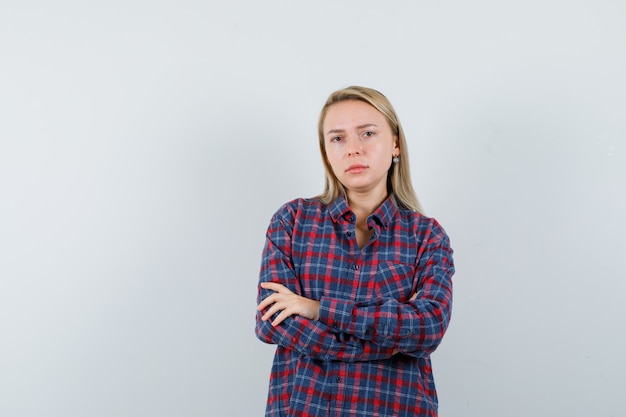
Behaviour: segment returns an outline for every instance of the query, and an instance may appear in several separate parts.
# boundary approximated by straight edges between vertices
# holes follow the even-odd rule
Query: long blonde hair
[[[400,149],[399,162],[391,164],[387,179],[387,192],[394,196],[399,206],[422,214],[422,209],[412,185],[410,174],[406,140],[403,130],[396,113],[388,99],[380,92],[370,88],[358,86],[351,86],[334,92],[329,96],[321,111],[318,126],[319,145],[326,173],[324,192],[316,198],[327,204],[335,200],[340,195],[346,196],[346,190],[335,175],[327,158],[323,130],[323,124],[329,107],[339,102],[350,100],[362,101],[372,106],[385,116],[394,135],[397,139],[397,145]]]

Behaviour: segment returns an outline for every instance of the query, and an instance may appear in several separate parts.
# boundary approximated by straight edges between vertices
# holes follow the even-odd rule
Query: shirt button
[[[354,270],[358,270],[359,269],[359,265],[357,264],[353,264],[352,267]]]
[[[349,238],[351,236],[351,232],[349,231],[347,231],[346,234]]]
[[[337,377],[336,380],[337,383],[339,383],[343,380],[339,377]]]

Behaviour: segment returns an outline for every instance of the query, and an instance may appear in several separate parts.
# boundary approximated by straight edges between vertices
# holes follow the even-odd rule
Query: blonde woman
[[[431,368],[430,355],[440,343],[450,320],[454,266],[448,236],[436,220],[423,215],[410,180],[406,140],[395,111],[384,95],[370,88],[354,86],[331,93],[321,112],[318,127],[320,149],[326,172],[325,192],[315,198],[294,200],[282,206],[272,217],[267,233],[260,273],[256,333],[260,340],[277,346],[270,382],[266,416],[437,416],[438,401]]]

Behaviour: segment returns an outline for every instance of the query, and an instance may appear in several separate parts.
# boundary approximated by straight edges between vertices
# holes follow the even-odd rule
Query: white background
[[[265,229],[272,214],[284,201],[321,192],[324,175],[315,137],[318,113],[329,92],[355,83],[376,88],[386,94],[397,109],[408,137],[414,184],[427,213],[445,225],[456,253],[455,302],[451,327],[433,359],[442,417],[624,416],[626,322],[624,249],[626,198],[626,4],[618,0],[570,1],[287,1],[11,1],[0,4],[0,412],[1,416],[262,416],[273,349],[254,338],[256,283]]]

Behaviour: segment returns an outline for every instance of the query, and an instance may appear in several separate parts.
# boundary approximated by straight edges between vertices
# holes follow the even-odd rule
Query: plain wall
[[[442,417],[624,416],[626,321],[624,248],[626,200],[626,4],[618,1],[315,1],[55,1],[2,1],[0,9],[0,416],[255,416],[263,413],[273,349],[254,338],[256,284],[265,230],[272,212],[289,199],[318,194],[323,187],[323,170],[317,146],[316,125],[319,110],[330,91],[353,84],[375,87],[387,95],[397,109],[407,134],[414,184],[428,215],[438,218],[451,236],[457,269],[452,324],[433,360]]]

